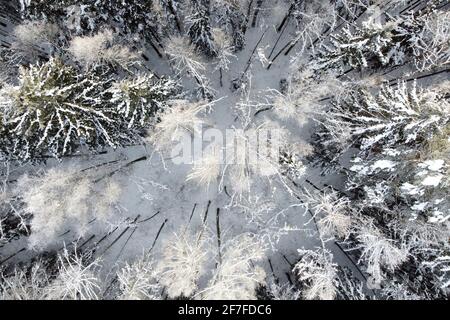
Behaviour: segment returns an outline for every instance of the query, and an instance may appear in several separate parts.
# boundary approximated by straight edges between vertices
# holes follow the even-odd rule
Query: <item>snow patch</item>
[[[393,162],[389,160],[377,160],[372,166],[372,168],[373,170],[378,169],[384,170],[387,169],[390,171],[394,168],[396,164]]]
[[[429,176],[425,178],[422,182],[422,185],[427,186],[431,186],[435,187],[438,186],[441,181],[443,177],[443,175],[441,174],[440,174],[433,176]]]
[[[421,167],[427,167],[429,170],[434,171],[438,171],[442,169],[445,163],[445,161],[441,159],[437,159],[439,160],[431,160],[425,161],[425,162],[420,164]]]
[[[416,204],[411,207],[412,210],[421,211],[423,211],[428,203],[429,202],[424,202]]]

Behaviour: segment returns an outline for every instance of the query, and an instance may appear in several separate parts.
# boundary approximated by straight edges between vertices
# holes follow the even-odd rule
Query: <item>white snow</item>
[[[408,183],[404,183],[400,188],[401,191],[407,194],[412,195],[416,195],[420,193],[420,188],[412,184]]]
[[[394,168],[396,164],[393,162],[389,160],[378,160],[371,166],[373,170],[377,169],[386,170],[386,169],[390,171]]]
[[[428,203],[429,202],[424,202],[416,204],[411,207],[412,210],[421,211],[423,211]]]
[[[445,161],[441,159],[437,159],[439,160],[430,160],[426,161],[423,163],[429,170],[434,171],[440,171],[443,167],[445,163]]]
[[[427,186],[431,186],[435,187],[439,185],[443,177],[442,173],[437,175],[432,176],[428,176],[423,180],[421,181],[422,185]]]

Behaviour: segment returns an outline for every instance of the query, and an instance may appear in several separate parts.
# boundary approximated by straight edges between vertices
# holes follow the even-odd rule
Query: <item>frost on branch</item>
[[[45,289],[49,283],[49,277],[41,262],[38,261],[29,268],[15,268],[12,274],[6,275],[1,272],[0,279],[0,300],[41,300],[45,298]]]
[[[337,265],[332,262],[333,256],[328,250],[322,249],[317,251],[307,250],[298,250],[301,257],[295,266],[293,270],[297,277],[297,280],[303,289],[303,297],[308,300],[318,299],[321,300],[333,300],[337,294]]]
[[[59,269],[56,277],[46,289],[47,298],[53,300],[92,300],[99,299],[100,295],[100,285],[101,283],[96,272],[99,266],[99,262],[98,259],[93,259],[90,255],[77,252],[77,250],[70,252],[65,248],[64,248],[62,253],[58,255],[58,259]]]
[[[172,36],[167,41],[165,45],[165,51],[174,70],[178,76],[187,75],[195,80],[199,88],[202,98],[211,98],[214,94],[214,90],[210,85],[209,81],[205,74],[206,70],[205,62],[202,59],[197,53],[194,46],[190,43],[188,39],[182,36]]]
[[[367,272],[372,276],[375,283],[381,283],[384,278],[383,269],[392,272],[403,263],[407,261],[409,253],[406,249],[397,245],[394,240],[384,237],[380,231],[374,226],[369,224],[368,226],[362,226],[357,235],[357,239],[362,245],[362,253],[360,259],[365,261],[367,264]]]
[[[350,204],[350,200],[344,197],[340,197],[336,191],[332,191],[330,192],[320,192],[312,194],[306,193],[306,202],[309,208],[313,210],[318,221],[318,225],[322,236],[327,237],[336,237],[344,239],[350,235],[352,224],[352,218],[350,214],[351,209]]]
[[[170,79],[163,78],[159,79],[155,79],[155,75],[151,74],[142,74],[134,77],[124,79],[114,84],[110,90],[112,94],[111,102],[117,105],[117,111],[128,123],[127,128],[140,127],[145,128],[148,123],[150,123],[156,112],[164,107],[163,102],[171,98],[175,94],[178,87],[177,83]]]

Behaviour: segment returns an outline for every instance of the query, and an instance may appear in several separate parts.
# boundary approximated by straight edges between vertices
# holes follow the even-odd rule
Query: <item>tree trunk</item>
[[[277,28],[277,32],[280,32],[286,24],[287,21],[292,13],[293,7],[294,9],[294,4],[291,4],[291,5],[288,10],[288,12],[287,12],[279,26]]]
[[[256,25],[257,19],[259,12],[260,12],[263,1],[264,0],[257,0],[256,8],[254,14],[251,26],[253,29]]]
[[[182,32],[182,28],[180,20],[176,12],[175,7],[173,3],[173,0],[171,0],[167,3],[169,4],[169,9],[170,13],[174,16],[176,24],[177,29],[181,34]]]
[[[245,19],[245,21],[242,28],[242,33],[245,34],[247,30],[247,26],[249,21],[251,9],[252,5],[254,0],[250,0],[248,5],[247,12]]]

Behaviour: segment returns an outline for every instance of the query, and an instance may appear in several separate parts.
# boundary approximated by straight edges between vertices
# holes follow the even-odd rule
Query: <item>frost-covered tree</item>
[[[19,81],[19,85],[11,90],[12,104],[5,109],[5,121],[15,139],[15,143],[13,151],[19,157],[26,160],[43,153],[58,155],[69,153],[74,149],[77,143],[92,145],[92,147],[103,145],[115,146],[121,138],[114,133],[117,129],[112,106],[104,103],[106,94],[105,90],[109,85],[109,81],[99,78],[93,74],[88,74],[83,77],[77,74],[76,70],[56,59],[52,59],[47,63],[40,65],[33,65],[28,69],[22,69]]]
[[[205,246],[205,241],[200,234],[192,234],[184,232],[181,234],[175,234],[167,240],[163,246],[163,257],[158,263],[158,278],[160,283],[166,288],[168,296],[172,298],[183,297],[191,297],[198,289],[198,280],[204,273],[204,266],[207,260],[208,251]]]
[[[118,298],[122,300],[154,300],[161,299],[161,286],[158,282],[158,274],[155,268],[155,263],[152,257],[145,255],[130,264],[126,263],[117,273],[117,277],[119,284],[119,288],[120,292]]]
[[[58,255],[58,272],[56,276],[45,290],[46,298],[53,300],[95,300],[100,298],[101,283],[97,273],[99,266],[99,259],[93,259],[90,254],[77,252],[76,249],[72,252],[64,248],[62,253]]]
[[[192,76],[192,77],[200,79],[204,78],[203,73],[205,69],[204,61],[197,55],[193,46],[189,44],[188,40],[184,37],[180,36],[173,36],[167,41],[166,46],[166,52],[176,72],[179,74],[186,72]]]
[[[280,162],[280,172],[284,175],[290,178],[295,180],[300,178],[305,175],[307,168],[304,161],[305,158],[313,154],[314,150],[312,146],[308,143],[301,140],[299,140],[290,144],[283,146],[280,151],[279,164]]]
[[[355,17],[357,13],[367,8],[374,2],[370,0],[337,0],[335,3],[337,9],[339,9],[341,14],[347,14],[351,17]],[[406,2],[403,0],[395,0],[393,1],[393,5],[400,2]],[[383,6],[385,3],[385,1],[380,1],[379,5]]]
[[[411,14],[405,18],[403,22],[398,25],[397,30],[400,36],[406,37],[416,66],[419,71],[423,71],[431,69],[444,67],[450,65],[450,12],[443,10],[433,10],[435,4],[431,4],[430,9],[426,10],[423,14]]]
[[[417,87],[415,83],[409,88],[406,82],[399,82],[398,86],[383,85],[378,95],[374,96],[364,89],[360,91],[338,105],[333,106],[329,117],[338,119],[349,126],[354,137],[358,139],[355,143],[363,153],[368,154],[378,153],[377,149],[381,147],[388,152],[390,148],[397,147],[408,150],[429,139],[449,122],[447,113],[449,105],[444,96],[447,84],[428,90],[423,90]]]
[[[286,87],[281,91],[274,89],[269,89],[267,96],[272,106],[272,112],[282,121],[292,120],[296,121],[298,125],[303,126],[313,119],[324,110],[324,99],[331,96],[340,97],[348,86],[343,83],[331,75],[333,74],[325,75],[319,79],[315,77],[314,62],[312,62],[308,65],[302,65],[296,69],[294,75],[287,80]]]
[[[383,24],[379,21],[368,20],[354,30],[349,26],[345,27],[342,31],[331,36],[331,45],[326,45],[324,49],[318,54],[317,58],[320,68],[331,68],[342,67],[347,64],[356,69],[370,67],[375,69],[381,66],[393,66],[407,63],[410,59],[414,59],[415,65],[419,66],[419,70],[425,70],[430,68],[443,66],[449,63],[448,42],[449,38],[448,17],[449,13],[435,8],[439,1],[435,1],[423,9],[418,11],[405,14]]]
[[[214,94],[214,90],[210,85],[209,80],[206,76],[206,67],[205,63],[196,51],[194,46],[190,43],[186,37],[180,36],[172,36],[167,41],[165,47],[166,53],[173,68],[178,76],[183,76],[187,75],[195,80],[199,88],[200,94],[203,99],[212,97]]]
[[[67,22],[67,27],[78,33],[82,32],[84,28],[88,28],[92,29],[95,25],[95,20],[93,12],[90,11],[88,5],[84,5],[76,4],[76,1],[70,0],[63,0],[61,1],[53,0],[47,1],[21,1],[21,13],[24,18],[31,20],[39,20],[43,19],[51,23],[55,23],[63,27],[64,27],[63,21]]]
[[[312,209],[315,215],[322,238],[330,236],[344,239],[349,236],[352,226],[352,220],[350,202],[346,197],[340,197],[336,191],[332,191],[330,192],[322,192],[313,194],[307,193],[305,198],[308,208]]]
[[[149,116],[176,90],[174,83],[168,79],[154,80],[153,76],[141,77],[131,81],[125,80],[118,84],[109,78],[102,78],[96,71],[90,71],[80,74],[73,67],[63,64],[59,59],[50,59],[48,63],[32,65],[27,69],[22,69],[18,86],[10,87],[6,93],[7,101],[2,111],[6,128],[14,142],[11,152],[13,156],[22,160],[30,160],[43,155],[51,155],[57,157],[74,152],[78,147],[86,146],[93,150],[133,143],[139,139],[139,131],[144,125]]]
[[[301,257],[292,271],[297,275],[297,280],[299,283],[303,293],[303,297],[308,300],[318,299],[321,300],[332,300],[336,298],[338,282],[337,279],[337,264],[332,261],[333,255],[328,250],[322,249],[317,251],[309,250],[298,250]]]
[[[336,23],[336,15],[334,6],[325,1],[293,1],[292,15],[297,25],[295,38],[291,40],[290,46],[288,48],[289,51],[293,49],[297,44],[297,56],[301,55],[308,49],[315,51],[315,47],[317,46],[317,42],[321,42],[324,33],[333,29]]]
[[[73,168],[65,169],[54,168],[36,177],[25,175],[19,179],[15,192],[20,197],[23,204],[22,210],[30,220],[30,246],[40,248],[45,247],[57,240],[57,236],[68,228],[72,229],[76,234],[81,235],[85,233],[92,218],[98,218],[104,221],[112,211],[120,196],[120,187],[112,181],[104,181],[101,191],[93,184],[92,179]]]
[[[301,257],[292,270],[295,278],[295,287],[297,292],[301,293],[301,298],[308,300],[365,300],[370,298],[367,294],[362,282],[354,276],[352,271],[348,267],[343,267],[334,262],[332,252],[323,247],[312,250],[302,249],[298,251]]]
[[[0,190],[0,248],[18,238],[23,235],[29,235],[29,221],[30,215],[20,210],[20,204],[16,197],[14,193],[7,190]]]
[[[213,276],[205,289],[199,292],[200,299],[209,299],[216,300],[225,299],[230,299],[234,300],[239,299],[256,299],[256,290],[259,284],[263,283],[265,276],[265,272],[258,264],[264,257],[265,248],[263,243],[258,239],[247,234],[244,234],[231,240],[224,245],[221,261],[214,272]]]
[[[157,6],[155,6],[157,1],[149,0],[106,0],[102,1],[92,0],[75,1],[71,0],[50,0],[48,1],[30,1],[22,7],[22,14],[25,18],[33,21],[38,20],[43,20],[48,22],[57,24],[60,29],[62,38],[67,38],[67,34],[73,34],[79,36],[84,36],[91,35],[98,32],[104,27],[112,28],[119,32],[125,36],[131,36],[138,35],[147,41],[159,54],[163,23]]]
[[[232,138],[228,140],[225,149],[226,155],[225,166],[222,175],[220,187],[221,189],[225,175],[227,178],[227,183],[229,184],[234,195],[241,197],[251,195],[254,187],[264,178],[273,178],[281,175],[282,171],[287,169],[288,163],[283,161],[280,157],[279,149],[284,149],[288,143],[287,136],[284,136],[287,132],[277,125],[270,127],[265,123],[258,127],[252,126],[245,130],[239,129],[235,130]],[[298,173],[302,171],[302,163],[297,163]]]
[[[389,239],[387,238],[369,222],[369,223],[360,227],[357,233],[357,239],[362,245],[362,253],[360,259],[366,260],[367,266],[367,271],[372,277],[374,283],[379,284],[383,279],[383,274],[382,269],[384,268],[388,271],[392,272],[404,262],[406,262],[408,257],[408,252],[406,248],[398,246],[393,239]]]
[[[4,300],[91,300],[100,298],[100,280],[98,276],[99,267],[99,260],[94,258],[91,252],[82,252],[78,250],[75,243],[75,248],[69,249],[65,247],[60,251],[53,254],[40,255],[37,260],[19,267],[17,266],[7,274],[6,272],[1,274],[0,279],[0,297]]]
[[[73,55],[75,61],[79,63],[85,68],[93,67],[104,64],[122,68],[127,70],[132,66],[137,64],[138,58],[138,54],[133,52],[127,47],[114,42],[115,36],[111,30],[106,29],[98,32],[97,34],[90,36],[81,36],[75,37],[70,41],[70,45],[67,50]]]
[[[203,52],[207,56],[211,57],[216,56],[217,52],[214,44],[214,40],[212,34],[212,29],[210,19],[210,0],[192,0],[191,5],[191,12],[186,19],[189,27],[188,28],[187,33],[189,36],[192,43],[198,51]]]
[[[46,270],[42,265],[42,262],[38,261],[29,268],[15,268],[12,273],[13,274],[6,275],[2,273],[0,279],[0,300],[40,300],[45,299],[45,290],[48,286],[50,280]]]
[[[222,169],[221,157],[222,151],[218,145],[214,145],[209,147],[207,151],[203,151],[202,156],[194,161],[192,170],[188,175],[186,180],[194,182],[200,186],[206,186],[207,189],[210,184],[216,181],[219,177]]]
[[[361,181],[364,185],[366,194],[370,195],[366,202],[378,207],[390,208],[396,201],[395,190],[380,179],[384,177],[397,185],[409,201],[424,193],[424,189],[439,188],[445,169],[445,155],[441,154],[442,158],[436,153],[427,155],[424,151],[433,147],[429,142],[442,143],[445,139],[448,124],[450,120],[448,115],[449,105],[441,88],[437,88],[433,90],[419,90],[414,83],[409,90],[407,83],[399,83],[398,87],[383,86],[378,96],[374,97],[368,92],[361,92],[340,106],[336,106],[337,113],[330,114],[331,121],[343,121],[347,127],[351,129],[353,143],[360,149],[360,156],[353,159],[354,165],[349,169],[355,174],[352,183],[355,189]],[[372,177],[375,173],[373,184],[364,179]],[[413,205],[419,205],[419,202],[413,201]],[[415,183],[419,177],[420,184]],[[419,155],[423,160],[417,159]]]
[[[6,161],[7,157],[10,152],[12,143],[13,143],[8,132],[8,129],[5,123],[4,115],[9,104],[10,104],[11,100],[7,93],[10,88],[6,83],[0,80],[0,161]]]
[[[202,124],[207,122],[200,115],[208,110],[212,107],[212,103],[208,103],[203,101],[195,102],[191,102],[184,100],[173,100],[169,102],[169,106],[163,110],[158,115],[159,121],[153,125],[153,127],[149,132],[147,140],[153,144],[158,151],[168,152],[173,145],[177,143],[179,138],[184,134],[192,135],[199,130]]]
[[[328,47],[320,53],[318,59],[319,67],[323,68],[334,67],[338,67],[347,64],[355,68],[363,67],[367,68],[371,62],[375,60],[382,65],[388,65],[392,60],[394,65],[402,63],[405,54],[400,46],[395,44],[393,31],[397,25],[393,22],[383,25],[366,22],[357,31],[352,33],[349,27],[344,28],[342,32],[332,36],[331,41],[332,47]]]
[[[127,128],[133,128],[140,127],[145,128],[147,124],[151,122],[157,111],[164,108],[163,102],[173,98],[178,90],[178,86],[176,82],[168,78],[159,78],[158,80],[154,74],[149,73],[147,74],[139,74],[133,77],[126,78],[114,84],[109,90],[112,93],[111,102],[117,105],[116,108],[118,113],[127,123]]]
[[[233,48],[237,51],[242,50],[245,44],[245,33],[248,21],[247,13],[246,12],[249,5],[248,0],[213,0],[211,4],[212,8],[211,13],[213,14],[215,19],[231,36]]]
[[[90,9],[95,12],[101,12],[102,14],[96,14],[93,16],[97,19],[107,19],[113,21],[108,21],[110,25],[115,26],[120,33],[130,35],[139,35],[147,41],[157,50],[156,48],[161,45],[161,38],[163,35],[163,27],[164,25],[161,20],[161,14],[159,6],[157,5],[158,1],[152,0],[129,0],[125,1],[117,0],[107,0],[105,1],[91,1],[89,4]]]
[[[212,31],[217,53],[217,58],[216,56],[217,61],[215,71],[218,70],[220,74],[220,82],[221,86],[223,85],[222,81],[223,73],[229,71],[229,66],[231,62],[231,59],[235,57],[234,53],[233,55],[234,48],[231,43],[231,39],[223,30],[215,27]]]
[[[288,283],[281,284],[275,279],[271,279],[264,288],[267,297],[263,297],[272,300],[300,300],[301,296],[301,292],[293,285]]]
[[[14,40],[11,46],[11,50],[13,53],[14,60],[18,62],[35,62],[40,59],[38,58],[46,55],[47,50],[53,51],[58,33],[56,25],[43,21],[26,21],[15,27],[13,32]]]
[[[167,20],[171,21],[171,24],[175,26],[178,32],[182,32],[183,31],[183,27],[180,16],[183,5],[183,1],[181,0],[160,0],[160,4],[164,9],[166,14],[165,15]]]

